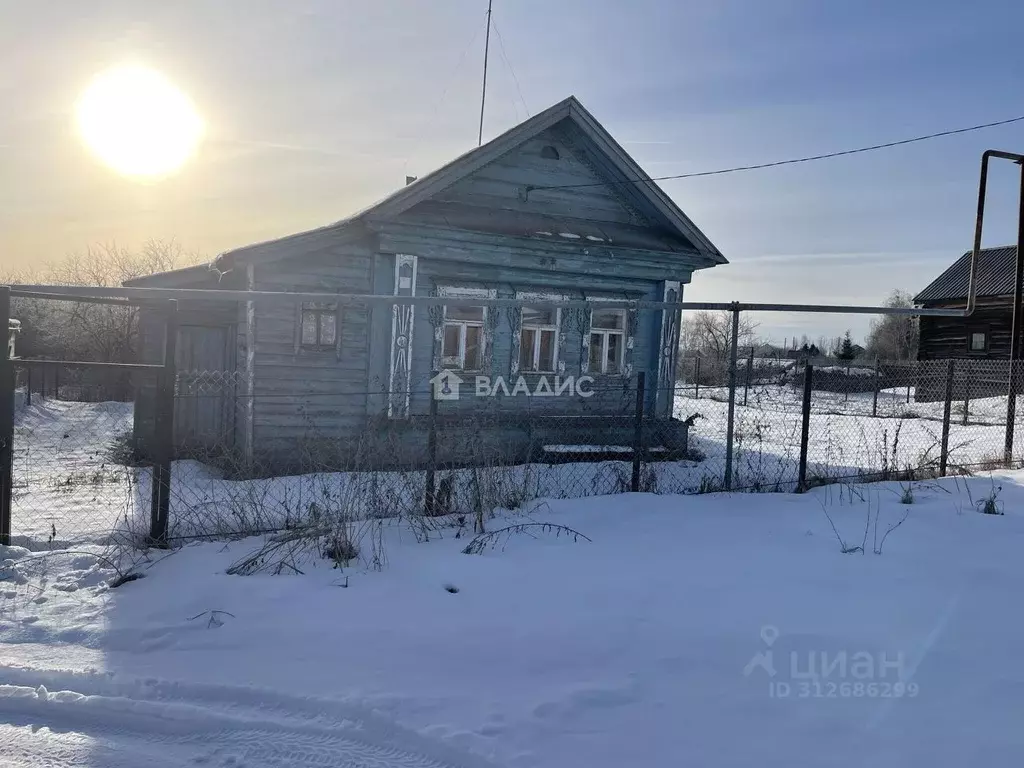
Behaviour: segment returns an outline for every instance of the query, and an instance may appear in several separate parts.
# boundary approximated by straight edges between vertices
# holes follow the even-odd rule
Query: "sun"
[[[169,80],[157,71],[142,66],[126,65],[112,68],[96,76],[83,93],[77,105],[76,120],[79,133],[87,146],[102,162],[123,175],[143,179],[156,179],[173,174],[193,155],[203,135],[204,124],[189,98]]]

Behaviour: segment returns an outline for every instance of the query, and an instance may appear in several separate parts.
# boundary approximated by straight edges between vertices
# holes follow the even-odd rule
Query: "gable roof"
[[[366,208],[338,222],[314,229],[234,249],[218,256],[215,262],[228,269],[238,262],[273,258],[280,245],[297,243],[327,232],[341,233],[348,228],[358,229],[368,220],[392,219],[433,196],[565,119],[571,120],[596,147],[620,178],[614,181],[629,187],[657,212],[670,232],[692,243],[700,255],[712,265],[728,263],[723,255],[678,206],[641,168],[573,95],[519,124],[485,144],[469,151]],[[145,285],[155,278],[170,278],[172,273],[163,273],[130,281],[134,285]]]
[[[663,217],[671,230],[693,243],[700,253],[719,265],[727,262],[723,255],[678,206],[643,170],[573,95],[523,122],[484,145],[468,152],[355,216],[390,217],[399,215],[436,194],[565,119],[572,120],[609,160],[622,177],[616,181],[632,187]]]
[[[987,297],[1013,294],[1017,250],[1016,246],[1004,246],[984,249],[980,250],[976,278],[976,296]],[[967,251],[953,264],[914,298],[915,303],[928,303],[944,301],[966,300],[969,288],[971,251]]]

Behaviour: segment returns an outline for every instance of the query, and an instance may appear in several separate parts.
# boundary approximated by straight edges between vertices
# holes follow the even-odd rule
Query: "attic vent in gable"
[[[546,145],[540,150],[541,157],[545,159],[556,160],[560,159],[560,155],[556,147],[550,145]]]

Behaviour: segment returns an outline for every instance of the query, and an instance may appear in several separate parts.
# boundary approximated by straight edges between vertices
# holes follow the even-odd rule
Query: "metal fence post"
[[[169,300],[167,304],[164,333],[164,353],[163,366],[158,375],[155,401],[151,509],[150,545],[163,548],[167,545],[171,483],[171,466],[174,450],[174,417],[176,373],[176,348],[178,329],[177,300]]]
[[[1005,423],[1004,446],[1004,465],[1011,466],[1013,459],[1014,433],[1015,425],[1017,393],[1020,384],[1019,375],[1020,363],[1014,359],[1012,353],[1009,363],[1010,370],[1008,378],[1007,406]]]
[[[808,453],[811,408],[813,385],[813,364],[807,363],[805,367],[802,403],[802,421],[797,490],[802,493],[807,487],[807,475]]]
[[[640,371],[637,375],[635,412],[634,417],[634,433],[633,456],[631,487],[632,492],[638,492],[640,488],[641,470],[641,465],[643,454],[643,424],[645,397],[645,371]]]
[[[0,545],[10,545],[12,526],[13,466],[14,410],[14,367],[8,356],[9,350],[8,339],[10,320],[10,287],[0,285],[0,328],[4,334],[0,348]]]
[[[964,400],[962,424],[966,426],[968,425],[969,415],[970,393],[970,389],[972,370],[971,362],[966,362],[966,374],[963,378],[964,382]]]
[[[732,312],[730,359],[728,378],[729,385],[725,469],[724,486],[725,490],[731,490],[732,484],[734,423],[737,375],[737,362],[740,309],[734,308]]]
[[[877,418],[877,411],[878,397],[880,386],[880,372],[878,359],[876,356],[874,367],[873,401],[872,410],[872,416]]]
[[[441,384],[432,384],[430,394],[427,445],[427,466],[425,480],[424,513],[427,517],[436,515],[436,468],[438,399],[434,387]],[[438,372],[432,372],[431,382],[437,381]]]
[[[942,429],[942,434],[940,454],[940,476],[945,476],[947,471],[948,449],[951,415],[951,406],[953,394],[953,388],[955,372],[955,359],[949,359],[947,369]]]
[[[701,362],[701,358],[699,356],[695,358],[695,368],[694,379],[695,399],[699,399],[700,373]]]
[[[26,378],[26,398],[25,402],[26,406],[32,406],[32,366],[28,366],[25,368]],[[4,341],[6,345],[6,339]]]
[[[747,362],[747,368],[744,389],[743,404],[745,408],[748,403],[748,395],[753,371],[754,357],[754,350],[752,346],[750,352]]]

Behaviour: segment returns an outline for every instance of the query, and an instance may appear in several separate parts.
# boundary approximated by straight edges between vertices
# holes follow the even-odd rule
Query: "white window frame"
[[[555,307],[555,325],[546,324],[540,325],[525,325],[522,311],[520,310],[519,344],[517,350],[516,363],[519,375],[534,374],[539,375],[560,373],[560,350],[562,343],[562,311],[561,307]],[[536,370],[523,371],[519,365],[522,353],[522,342],[523,332],[526,328],[539,331],[553,331],[552,369],[548,370]],[[532,302],[556,302],[565,301],[569,298],[563,294],[516,291],[516,299],[523,302],[523,307],[530,306]],[[532,358],[535,363],[539,360],[541,333],[536,333],[534,339]]]
[[[448,306],[444,305],[444,316],[439,339],[440,347],[438,353],[442,369],[466,372],[477,372],[485,370],[488,338],[487,324],[488,316],[488,306],[481,307],[482,313],[480,321],[471,321],[448,318]],[[438,286],[438,295],[445,297],[470,298],[496,298],[496,290],[492,289],[454,286]],[[480,327],[480,367],[469,369],[465,367],[467,327]],[[450,326],[460,327],[458,356],[445,356],[444,349],[446,330]]]
[[[625,358],[628,333],[628,310],[621,308],[603,309],[593,306],[590,310],[591,314],[590,329],[587,344],[588,366],[592,349],[594,335],[602,336],[600,363],[600,370],[590,372],[605,375],[622,375],[625,370]],[[593,324],[593,313],[595,309],[606,312],[617,312],[622,320],[622,327],[618,329],[595,328]],[[621,340],[619,346],[617,359],[614,370],[608,370],[607,355],[610,335],[618,335]],[[590,299],[595,302],[600,300]]]
[[[988,351],[988,334],[987,330],[970,330],[968,336],[968,351],[972,353],[984,353]],[[982,336],[982,345],[979,349],[974,346],[974,340],[975,336]]]

